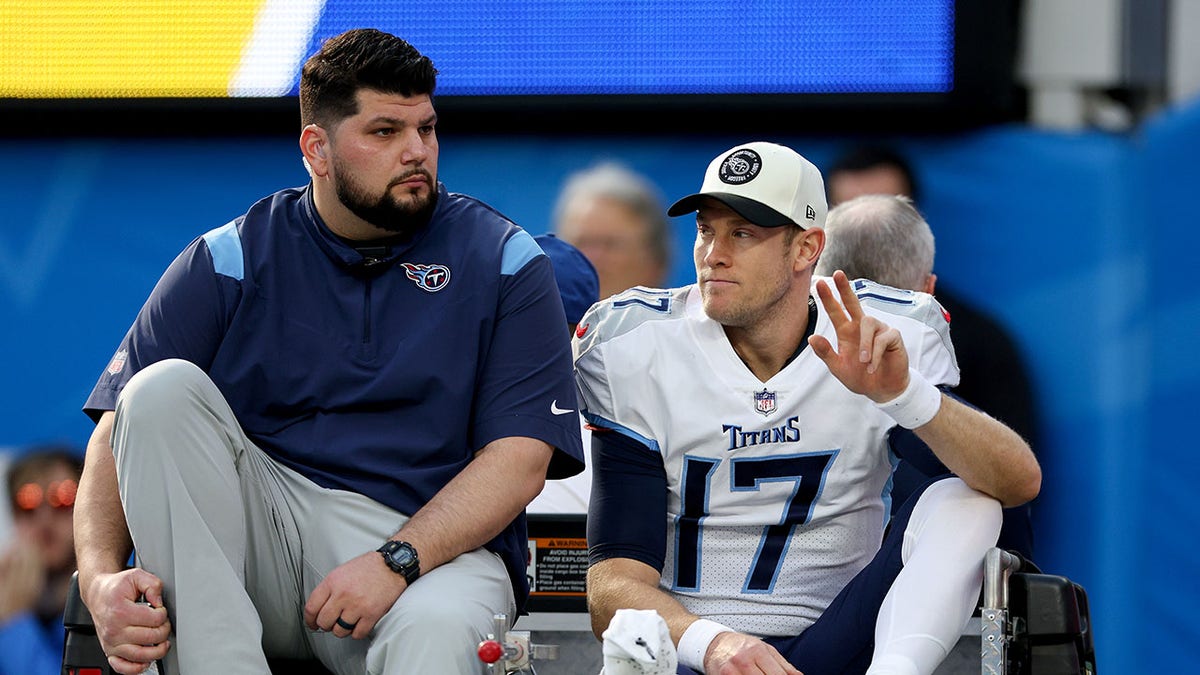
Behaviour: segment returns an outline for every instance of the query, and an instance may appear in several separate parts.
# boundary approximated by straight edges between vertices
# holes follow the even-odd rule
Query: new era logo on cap
[[[696,210],[705,197],[720,201],[751,222],[764,227],[775,227],[794,224],[804,227],[823,227],[827,210],[823,180],[819,171],[812,163],[791,149],[781,145],[763,142],[752,142],[733,148],[714,159],[709,165],[700,191],[676,201],[667,212],[672,216],[679,216]]]

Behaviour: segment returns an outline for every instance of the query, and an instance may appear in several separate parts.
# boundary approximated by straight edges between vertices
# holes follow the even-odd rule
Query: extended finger
[[[826,337],[819,335],[813,335],[808,338],[808,343],[816,355],[823,361],[827,363],[837,355],[832,344]]]
[[[862,318],[863,314],[861,304],[849,279],[843,271],[838,270],[833,273],[833,279],[836,286],[846,311],[849,315],[851,320],[856,320]]]
[[[829,288],[828,284],[823,279],[816,282],[816,288],[818,297],[831,321],[834,328],[838,330],[849,322],[849,320],[844,309],[841,305],[835,298],[833,291]]]

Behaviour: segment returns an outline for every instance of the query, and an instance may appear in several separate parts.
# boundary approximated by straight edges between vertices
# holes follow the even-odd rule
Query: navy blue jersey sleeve
[[[186,359],[205,369],[211,364],[223,337],[227,313],[240,290],[240,280],[215,271],[212,255],[204,238],[197,238],[169,265],[140,311],[85,403],[84,411],[95,420],[102,412],[114,409],[119,393],[134,374],[152,363],[171,358]]]
[[[556,448],[547,475],[551,480],[579,474],[583,468],[583,452],[577,417],[578,405],[568,327],[550,261],[527,232],[519,231],[505,243],[501,271],[500,305],[487,354],[476,384],[477,393],[473,445],[478,450],[495,440],[508,437],[527,437],[539,439]]]
[[[911,430],[897,426],[891,429],[888,435],[888,445],[892,452],[901,460],[901,464],[916,470],[922,477],[927,478],[947,473],[948,470],[927,445]]]
[[[600,428],[592,433],[592,485],[587,524],[590,565],[612,557],[638,560],[661,572],[665,561],[666,544],[667,478],[661,455],[628,436]]]

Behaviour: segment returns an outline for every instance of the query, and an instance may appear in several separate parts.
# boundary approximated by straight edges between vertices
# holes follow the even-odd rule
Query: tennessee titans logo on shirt
[[[755,392],[754,396],[755,410],[764,415],[769,415],[776,410],[776,393],[765,389],[760,392]]]
[[[450,271],[447,266],[436,264],[416,264],[407,262],[400,265],[406,270],[407,277],[415,282],[418,287],[428,292],[436,292],[446,287],[450,278]]]

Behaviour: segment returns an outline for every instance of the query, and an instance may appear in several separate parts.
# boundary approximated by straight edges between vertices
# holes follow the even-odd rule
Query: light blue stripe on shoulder
[[[661,455],[662,451],[657,441],[646,437],[624,426],[606,419],[598,415],[584,411],[582,414],[588,422],[597,426],[614,431],[630,438],[645,446],[651,450]]]
[[[505,242],[502,254],[501,275],[513,275],[520,271],[527,263],[539,255],[543,255],[543,251],[531,235],[523,230],[519,230]]]
[[[218,274],[242,280],[244,275],[244,264],[241,240],[236,225],[236,221],[231,221],[225,225],[210,231],[203,236],[212,256],[214,267],[214,271]]]

